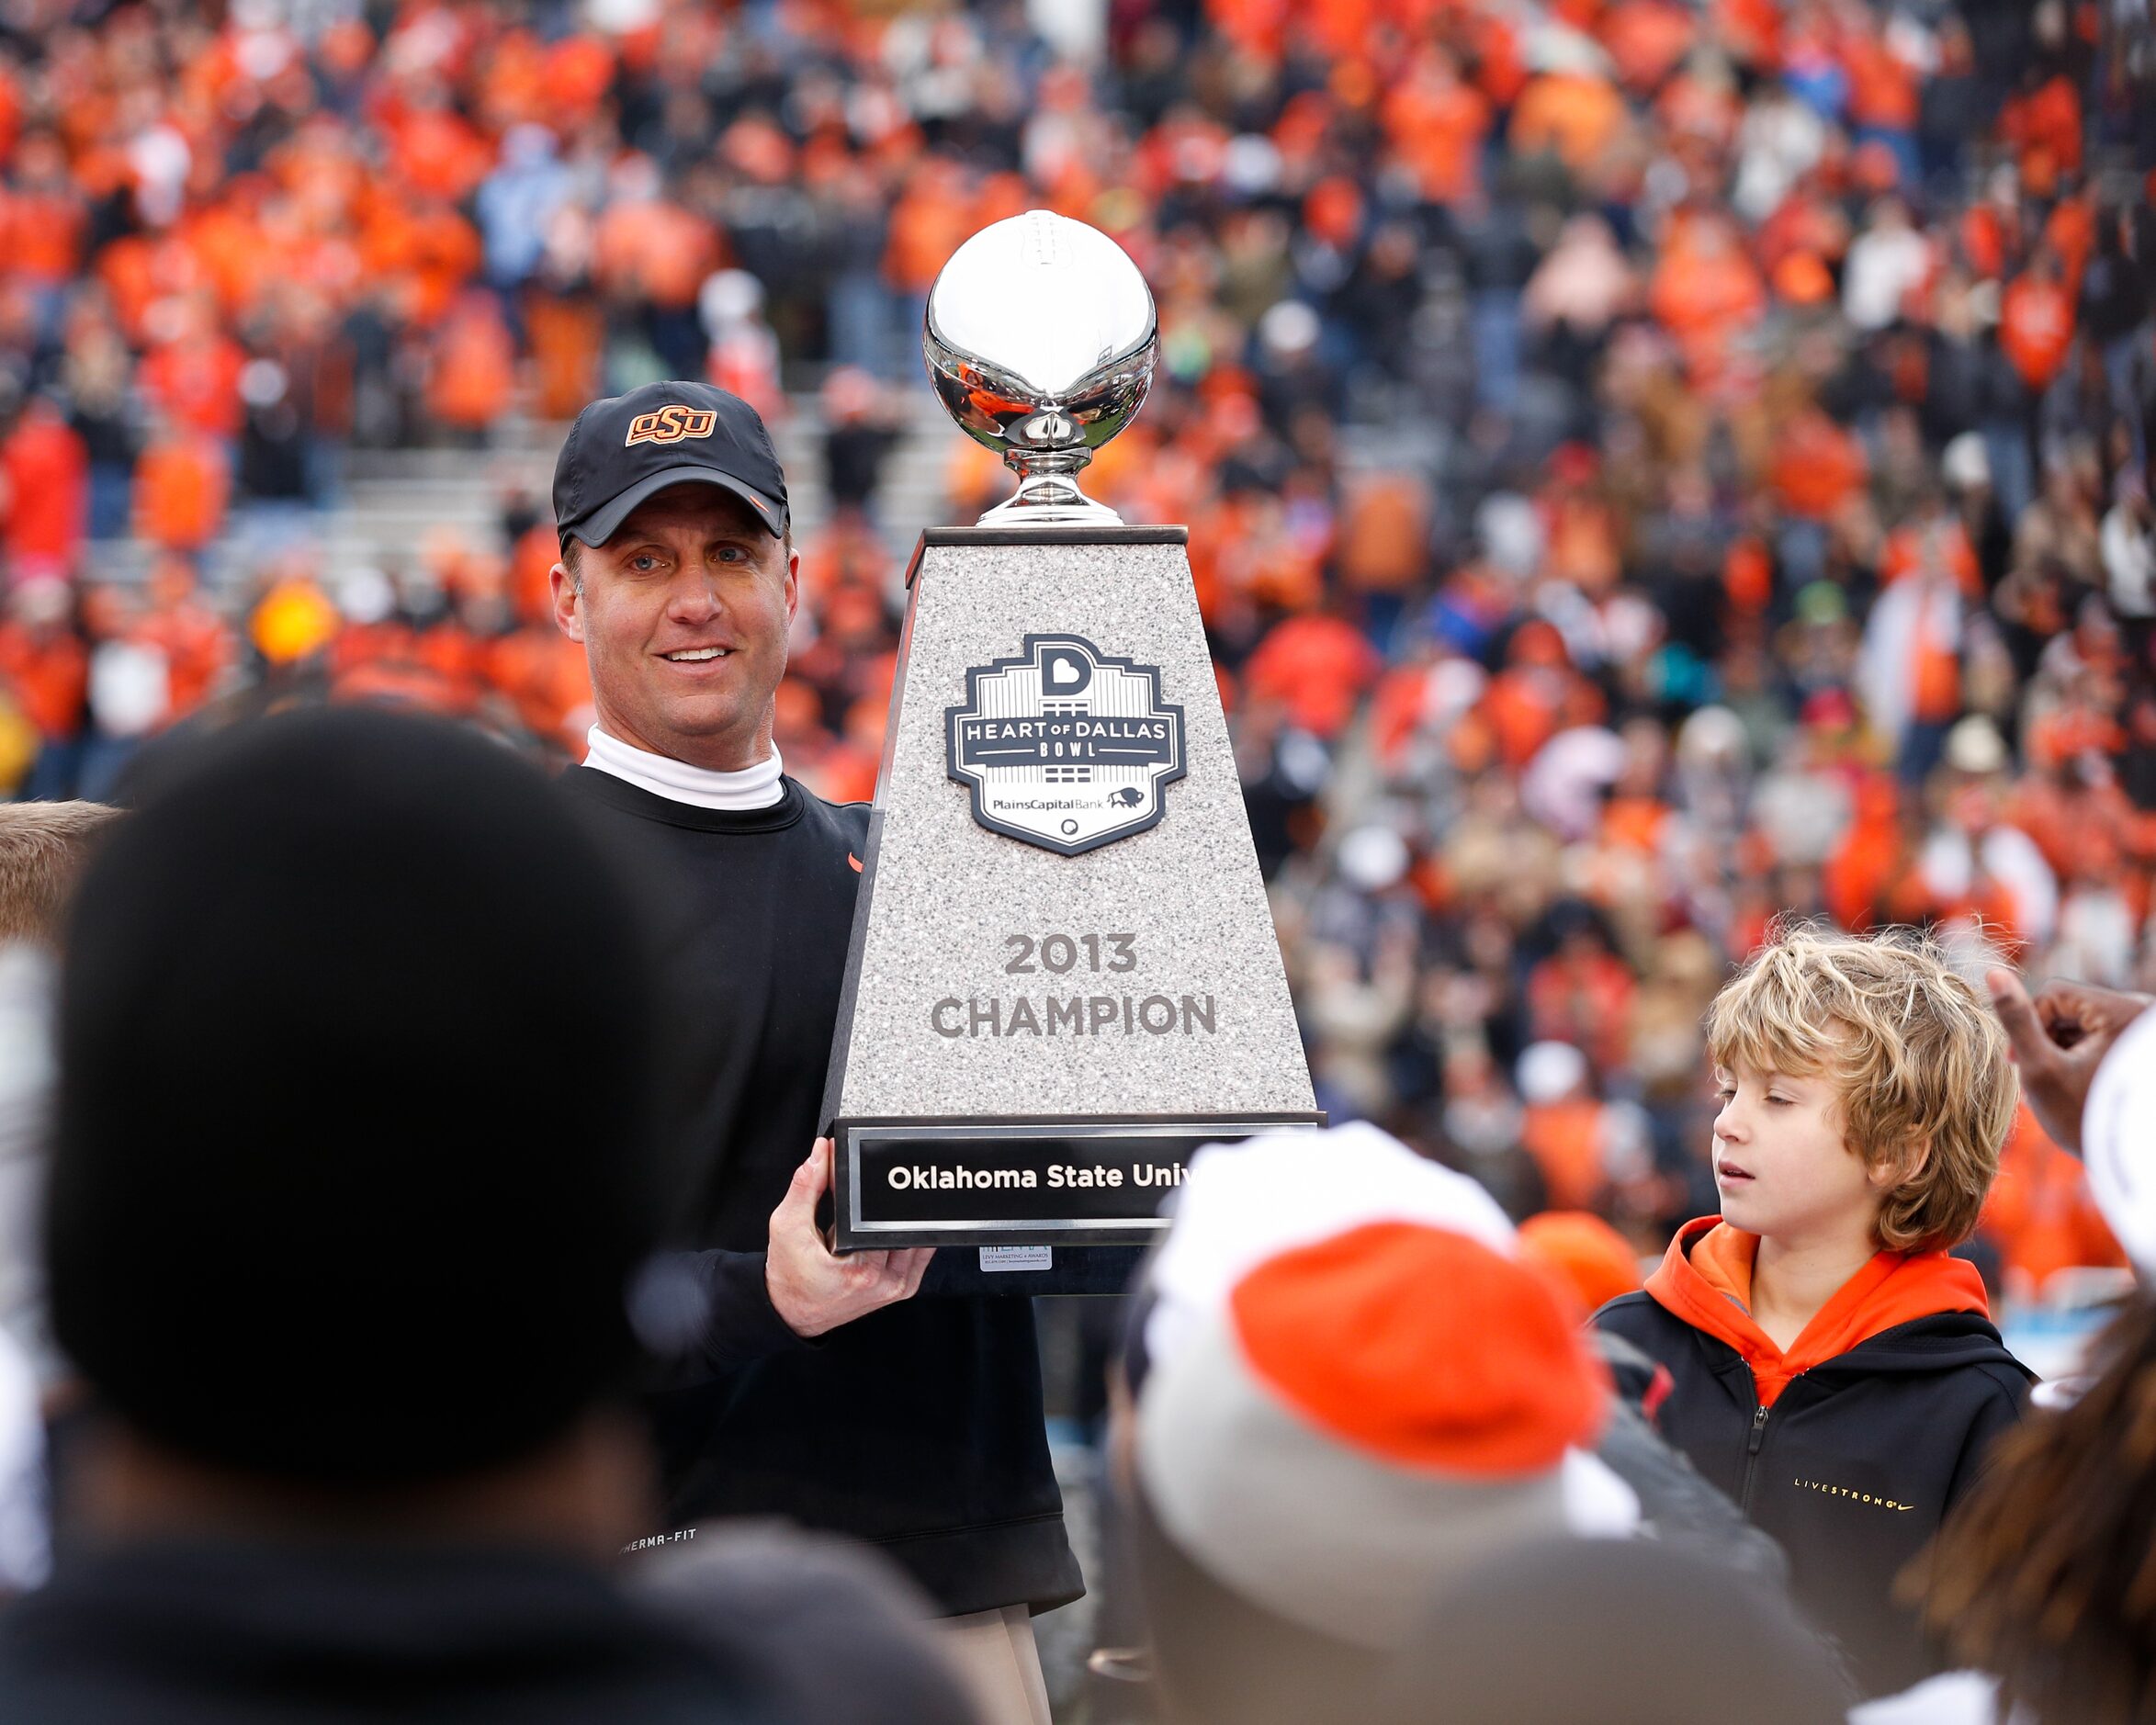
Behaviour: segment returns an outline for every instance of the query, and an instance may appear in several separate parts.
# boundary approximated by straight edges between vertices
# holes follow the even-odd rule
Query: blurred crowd
[[[822,437],[830,512],[804,536],[805,603],[778,722],[787,767],[828,797],[872,794],[902,600],[878,480],[916,391],[923,296],[945,256],[985,222],[1044,204],[1110,231],[1146,271],[1162,321],[1153,399],[1086,481],[1130,520],[1183,522],[1323,1103],[1474,1172],[1513,1211],[1598,1210],[1645,1247],[1712,1204],[1697,1022],[1721,977],[1778,912],[1939,924],[2033,969],[2134,988],[2156,981],[2149,887],[2156,860],[2156,526],[2149,432],[2156,405],[2156,21],[2144,0],[1111,0],[1097,7],[604,0],[472,6],[238,0],[227,9],[24,0],[0,27],[1,782],[25,796],[107,795],[139,742],[201,708],[337,693],[463,715],[562,759],[581,754],[590,689],[548,613],[553,524],[519,494],[489,543],[443,535],[331,580],[316,543],[351,449],[485,445],[658,376],[704,376]],[[2063,1268],[2118,1261],[2073,1168],[2023,1116],[1981,1246],[1996,1286],[2031,1292]],[[947,520],[970,520],[1010,479],[953,433]],[[215,546],[241,547],[240,580],[205,581]]]

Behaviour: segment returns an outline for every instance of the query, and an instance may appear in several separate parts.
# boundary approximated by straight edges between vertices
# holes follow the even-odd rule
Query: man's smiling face
[[[585,646],[598,720],[608,734],[635,747],[705,768],[737,771],[769,756],[775,690],[786,666],[788,628],[797,602],[797,553],[768,532],[748,506],[717,486],[692,482],[668,488],[639,505],[604,547],[579,547],[576,573],[557,563],[552,572],[556,619],[565,635]]]

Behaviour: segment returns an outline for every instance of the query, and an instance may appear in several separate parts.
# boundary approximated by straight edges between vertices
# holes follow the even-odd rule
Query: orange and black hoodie
[[[1934,1667],[1912,1613],[1893,1601],[1892,1583],[1973,1481],[1990,1443],[2019,1417],[2033,1376],[2002,1344],[1975,1268],[1943,1252],[1877,1253],[1822,1309],[1787,1351],[1778,1347],[1751,1317],[1749,1294],[1758,1238],[1708,1217],[1684,1225],[1643,1291],[1620,1297],[1597,1313],[1596,1326],[1624,1338],[1666,1369],[1670,1381],[1652,1411],[1664,1436],[1786,1550],[1799,1602],[1842,1645],[1862,1690],[1875,1696],[1906,1687]]]

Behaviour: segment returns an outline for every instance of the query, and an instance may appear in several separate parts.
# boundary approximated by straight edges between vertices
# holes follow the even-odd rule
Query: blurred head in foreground
[[[1365,1126],[1205,1151],[1193,1162],[1173,1229],[1150,1268],[1132,1317],[1117,1451],[1163,1698],[1170,1719],[1259,1720],[1366,1718],[1392,1663],[1441,1592],[1495,1553],[1573,1532],[1628,1530],[1638,1508],[1629,1491],[1587,1453],[1607,1415],[1607,1380],[1551,1285],[1511,1256],[1510,1229],[1485,1193]]]
[[[274,720],[217,738],[171,770],[95,859],[79,890],[65,963],[59,1027],[60,1080],[47,1232],[52,1328],[135,1461],[309,1492],[383,1492],[477,1475],[572,1441],[633,1357],[624,1290],[659,1232],[655,1052],[647,951],[627,896],[596,847],[540,775],[474,735],[382,713],[337,709]]]
[[[2046,1720],[2145,1719],[2156,1688],[2156,1302],[2144,1289],[2134,1293],[2094,1346],[2095,1378],[2064,1407],[2044,1407],[2000,1440],[1977,1486],[1938,1538],[1927,1570],[1904,1577],[1906,1595],[1922,1599],[1927,1624],[1963,1663],[1999,1675],[2001,1713]]]
[[[1760,1725],[1842,1725],[1848,1698],[1834,1659],[1778,1591],[1706,1557],[1646,1540],[1557,1540],[1501,1552],[1441,1598],[1413,1637],[1394,1680],[1388,1705],[1371,1715],[1383,1725],[1714,1725],[1738,1716]]]
[[[67,900],[97,835],[119,812],[111,807],[85,801],[0,804],[0,947],[22,941],[50,948],[57,945]]]

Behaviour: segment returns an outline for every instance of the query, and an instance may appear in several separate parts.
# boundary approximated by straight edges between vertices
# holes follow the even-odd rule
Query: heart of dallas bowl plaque
[[[1164,816],[1164,786],[1186,775],[1183,710],[1161,699],[1159,668],[1112,657],[1076,634],[1029,634],[1019,655],[967,671],[965,702],[946,711],[948,775],[971,787],[974,818],[988,829],[1067,855],[1074,855],[1153,828]]]

